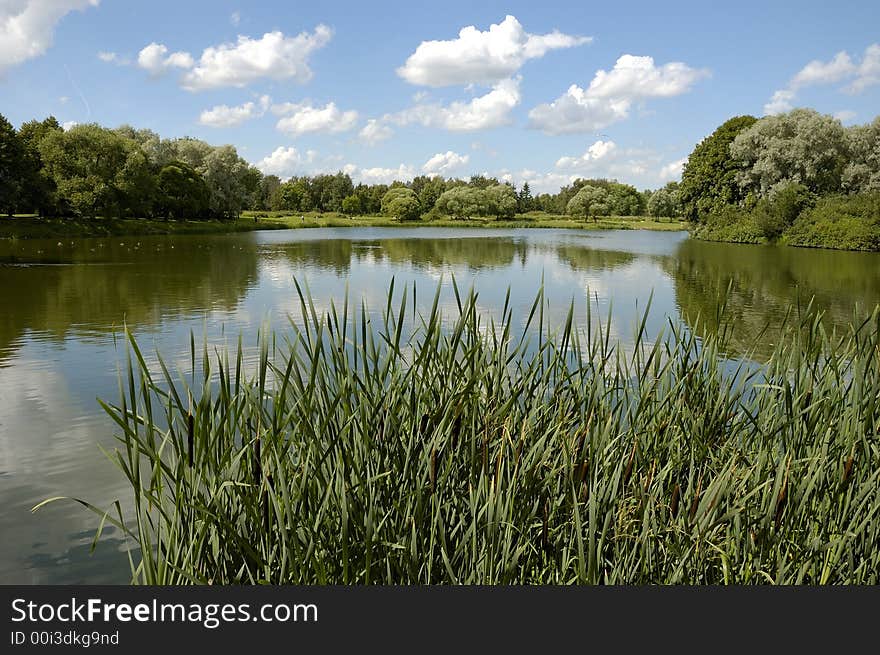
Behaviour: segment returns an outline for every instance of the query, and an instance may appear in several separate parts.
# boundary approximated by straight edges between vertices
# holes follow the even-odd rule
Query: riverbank
[[[593,230],[598,229],[632,229],[666,231],[686,230],[687,224],[675,219],[657,219],[645,217],[608,217],[586,223],[569,217],[540,214],[523,215],[511,220],[477,219],[456,220],[450,219],[408,221],[403,222],[384,216],[362,216],[350,217],[339,214],[264,212],[245,212],[239,219],[228,221],[170,221],[150,219],[106,219],[42,218],[23,216],[0,218],[0,238],[26,239],[161,235],[166,234],[196,234],[229,233],[262,230],[333,227],[399,227],[510,228],[560,228]]]
[[[731,206],[717,214],[709,216],[691,228],[691,237],[707,241],[759,244],[773,244],[797,247],[874,252],[880,251],[880,193],[824,197],[802,209],[792,204],[760,203],[750,211]]]

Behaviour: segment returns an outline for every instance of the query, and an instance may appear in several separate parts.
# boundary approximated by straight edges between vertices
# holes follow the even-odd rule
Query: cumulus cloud
[[[328,43],[332,35],[331,28],[319,24],[312,33],[303,32],[295,36],[286,36],[280,31],[267,32],[259,39],[252,39],[246,36],[239,36],[237,42],[206,48],[197,63],[183,77],[182,84],[185,89],[193,91],[223,87],[242,87],[258,79],[288,80],[303,83],[311,79],[313,74],[307,63],[311,54]]]
[[[452,151],[448,151],[444,153],[438,153],[434,155],[426,161],[422,168],[425,173],[433,175],[448,175],[453,171],[466,165],[469,160],[469,155],[461,155]]]
[[[6,0],[0,3],[0,74],[28,60],[42,55],[51,46],[56,25],[69,12],[99,6],[99,0]]]
[[[316,156],[316,152],[312,150],[302,153],[294,147],[284,147],[282,146],[277,148],[268,156],[257,162],[256,167],[262,172],[267,175],[276,175],[283,178],[287,178],[297,173],[303,172],[304,167],[314,161]]]
[[[771,98],[764,106],[764,113],[767,115],[773,115],[783,113],[793,109],[793,102],[796,95],[794,91],[787,89],[783,89],[775,92]]]
[[[266,111],[271,103],[270,96],[263,95],[257,103],[250,101],[238,106],[219,105],[204,111],[200,114],[199,123],[206,126],[218,128],[225,128],[237,126],[248,120],[262,116]]]
[[[192,56],[187,52],[180,51],[168,54],[168,48],[164,45],[153,42],[141,49],[138,55],[137,62],[138,66],[147,71],[152,75],[157,76],[162,74],[173,68],[179,68],[184,69],[191,68],[194,64]]]
[[[273,112],[283,116],[276,125],[277,129],[293,137],[309,133],[322,133],[333,134],[347,131],[355,127],[358,120],[358,112],[353,110],[345,111],[340,110],[333,101],[322,107],[315,107],[308,103],[286,103],[272,107]]]
[[[415,171],[412,166],[402,164],[397,168],[386,168],[382,167],[362,168],[352,164],[348,164],[343,170],[347,173],[357,182],[362,182],[366,184],[389,184],[395,181],[407,181],[412,179],[415,175]]]
[[[375,145],[380,142],[389,138],[393,135],[393,130],[378,119],[369,119],[364,127],[360,131],[358,137],[361,141],[369,145]]]
[[[625,183],[647,186],[655,186],[659,182],[665,182],[680,175],[685,159],[673,162],[664,161],[663,156],[654,150],[643,148],[622,148],[613,141],[607,140],[597,140],[588,147],[584,153],[578,156],[563,156],[558,159],[555,166],[555,171],[538,180],[546,187],[570,178],[585,177],[615,179]],[[533,180],[526,177],[531,185]]]
[[[527,60],[541,57],[551,50],[572,47],[590,42],[592,38],[567,35],[555,30],[543,35],[528,34],[514,16],[508,15],[500,24],[492,24],[487,31],[480,31],[474,25],[461,28],[457,39],[424,41],[397,71],[398,75],[413,84],[437,87],[477,83],[490,85],[512,76]]]
[[[456,101],[446,105],[435,103],[421,103],[397,113],[388,115],[383,119],[400,125],[419,124],[425,127],[432,127],[455,131],[472,131],[497,127],[510,123],[509,112],[520,103],[519,79],[507,79],[495,84],[489,92],[468,102]]]
[[[792,110],[798,93],[801,89],[812,86],[834,84],[847,80],[851,82],[842,89],[847,93],[858,94],[870,87],[880,83],[880,44],[873,44],[868,46],[864,52],[860,63],[856,63],[847,51],[838,52],[832,59],[826,62],[819,60],[812,60],[793,76],[785,88],[776,91],[764,107],[764,113],[769,116]]]
[[[848,91],[852,93],[860,93],[869,87],[880,84],[880,44],[873,44],[868,47],[865,52],[862,61],[857,70],[856,74],[856,78],[849,87]]]
[[[686,157],[664,165],[661,169],[658,176],[661,182],[665,182],[680,179],[685,165],[688,159]]]
[[[556,162],[556,167],[562,169],[568,169],[586,166],[607,158],[613,154],[617,149],[615,142],[609,141],[598,140],[590,146],[582,156],[578,157],[562,157]]]
[[[590,84],[586,89],[574,84],[561,96],[550,103],[538,105],[529,112],[529,126],[549,134],[560,134],[595,131],[627,118],[634,103],[652,98],[666,98],[687,93],[697,81],[708,75],[706,70],[695,69],[681,62],[672,62],[657,67],[652,57],[627,55],[620,56],[611,71],[600,70],[596,72]]]

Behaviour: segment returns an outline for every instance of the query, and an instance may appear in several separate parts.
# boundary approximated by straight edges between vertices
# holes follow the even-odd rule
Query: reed
[[[571,310],[562,327],[549,330],[540,294],[520,330],[507,303],[497,323],[480,315],[476,292],[456,293],[456,315],[442,315],[437,288],[430,311],[419,313],[409,288],[396,301],[392,286],[380,321],[347,302],[319,313],[307,291],[299,289],[304,323],[261,336],[256,370],[246,370],[241,339],[233,352],[192,348],[193,377],[173,375],[159,356],[160,375],[154,375],[132,337],[118,404],[103,406],[119,427],[120,448],[109,454],[130,484],[131,496],[108,511],[78,500],[101,517],[95,540],[110,522],[135,542],[130,557],[134,584],[230,583],[351,584],[391,583],[490,584],[877,584],[880,574],[880,315],[878,311],[843,334],[828,334],[814,312],[793,313],[787,335],[764,364],[724,358],[725,330],[701,340],[683,326],[671,323],[657,339],[647,340],[642,319],[632,349],[612,341],[608,322],[590,315],[579,325]]]

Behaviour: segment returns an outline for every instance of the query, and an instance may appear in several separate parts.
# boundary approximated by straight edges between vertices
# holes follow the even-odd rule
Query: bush
[[[696,225],[691,232],[695,238],[711,241],[725,241],[739,243],[761,243],[765,241],[764,233],[757,223],[754,214],[742,210],[734,206],[729,205],[724,207],[719,211],[706,216],[705,223]]]
[[[784,242],[789,245],[805,247],[818,247],[853,250],[880,250],[880,192],[850,196],[830,196],[819,201],[814,208],[804,211],[784,235]]]

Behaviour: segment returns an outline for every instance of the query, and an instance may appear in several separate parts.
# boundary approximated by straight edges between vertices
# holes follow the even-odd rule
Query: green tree
[[[23,145],[25,158],[23,178],[24,194],[22,201],[22,209],[26,211],[36,210],[39,215],[45,216],[56,212],[56,186],[54,181],[45,169],[40,153],[40,144],[50,134],[56,132],[62,132],[62,128],[53,115],[41,121],[32,120],[22,124],[18,132]]]
[[[847,191],[864,193],[880,191],[880,115],[871,124],[849,127],[847,133],[849,144],[850,159],[844,170],[842,177],[843,188]]]
[[[585,185],[573,196],[566,206],[566,210],[569,215],[583,217],[586,221],[589,217],[594,219],[599,216],[604,216],[609,214],[609,193],[604,189],[590,185]]]
[[[210,206],[210,192],[205,182],[195,169],[183,162],[171,162],[162,168],[158,175],[157,186],[158,196],[156,206],[157,213],[168,218],[183,219],[203,218],[207,213]]]
[[[777,185],[802,184],[815,194],[837,193],[841,188],[843,173],[849,158],[849,143],[846,132],[838,119],[807,109],[796,109],[790,112],[763,118],[738,134],[730,145],[730,153],[739,168],[737,179],[742,194],[751,193],[758,197],[767,197]]]
[[[281,181],[279,177],[275,175],[267,175],[262,177],[260,184],[260,189],[257,200],[254,205],[254,209],[261,210],[267,210],[272,209],[273,204],[273,200],[277,193],[281,185]]]
[[[526,213],[534,210],[535,204],[528,181],[524,183],[520,191],[517,195],[517,212],[522,213]]]
[[[680,200],[684,216],[690,221],[699,222],[711,213],[719,211],[726,205],[739,203],[744,196],[736,175],[741,169],[740,163],[731,155],[730,147],[736,137],[756,123],[757,119],[752,116],[738,116],[728,120],[716,129],[713,133],[698,144],[690,155],[683,171],[680,189]]]
[[[11,215],[21,203],[23,194],[23,182],[22,175],[25,165],[24,147],[14,128],[4,116],[0,115],[0,211]]]
[[[143,182],[145,159],[139,156],[139,146],[134,142],[112,131],[93,124],[77,125],[67,131],[49,133],[40,144],[40,156],[48,173],[54,181],[61,206],[76,215],[90,217],[120,215],[130,208],[132,199],[136,203],[140,198],[140,188],[138,184]]]
[[[350,216],[359,215],[363,213],[363,207],[361,197],[357,195],[350,195],[343,199],[342,204],[342,212]]]
[[[446,182],[441,176],[435,176],[423,182],[419,191],[415,192],[418,194],[420,204],[424,211],[427,212],[434,208],[436,203],[439,198],[446,190]]]
[[[437,201],[435,207],[440,213],[457,218],[465,218],[489,215],[489,203],[486,192],[482,189],[468,186],[456,186],[443,193]]]
[[[515,191],[511,186],[504,184],[499,184],[488,187],[485,191],[486,200],[488,204],[488,213],[500,218],[513,218],[517,209],[517,196]]]
[[[411,189],[404,187],[392,187],[383,197],[381,206],[383,214],[402,220],[413,220],[418,219],[421,213],[421,208],[417,196]]]
[[[647,211],[649,216],[669,218],[679,216],[681,209],[679,195],[679,185],[675,182],[670,182],[666,186],[651,193],[647,202]]]

